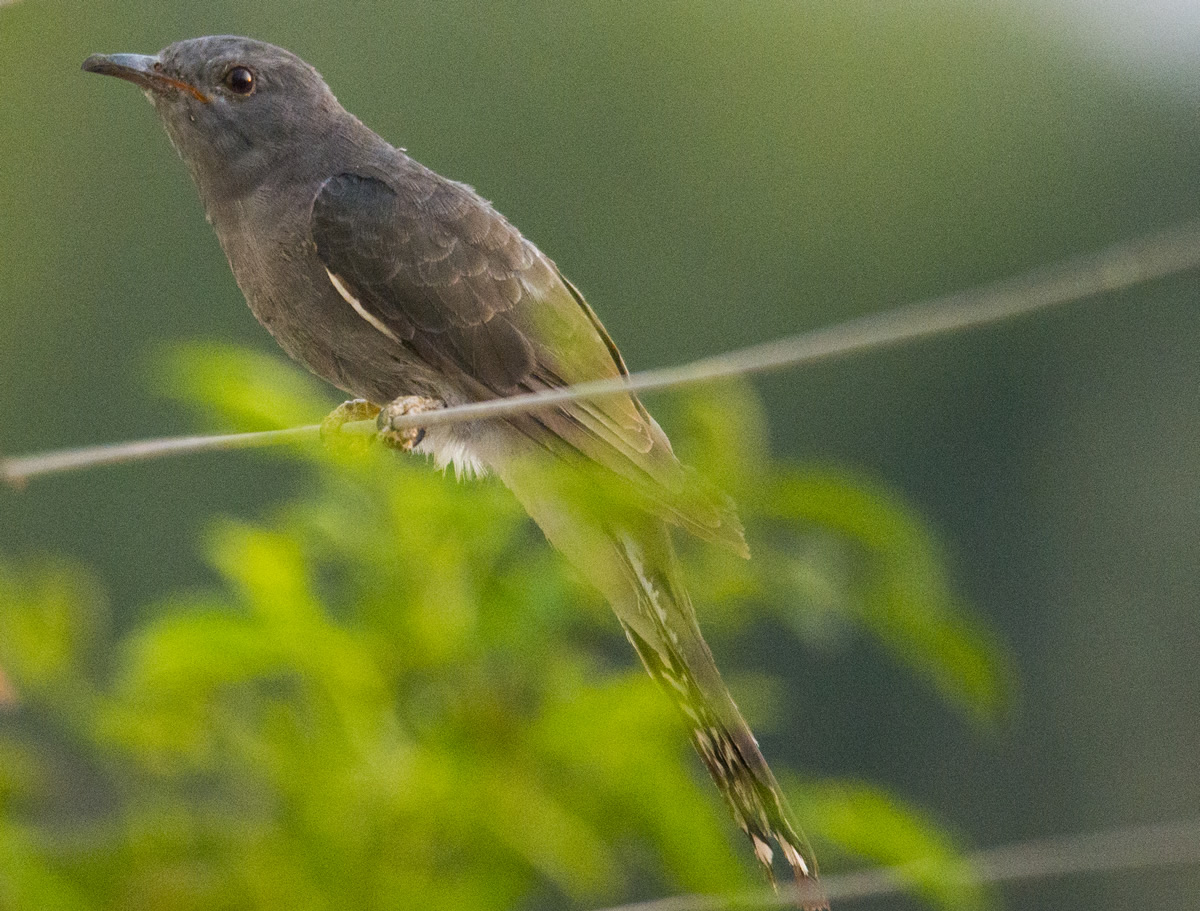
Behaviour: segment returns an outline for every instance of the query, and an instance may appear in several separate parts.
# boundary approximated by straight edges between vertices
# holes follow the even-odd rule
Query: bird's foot
[[[407,452],[412,450],[421,443],[425,435],[425,430],[419,427],[407,426],[395,427],[394,423],[397,418],[433,411],[446,407],[442,400],[418,396],[402,396],[389,403],[380,410],[376,419],[378,430],[377,436],[384,445]]]
[[[336,446],[357,451],[365,450],[370,443],[372,438],[366,435],[360,436],[342,432],[343,425],[354,422],[376,419],[381,410],[379,406],[364,399],[352,399],[342,403],[321,422],[319,435],[322,443],[330,447]]]

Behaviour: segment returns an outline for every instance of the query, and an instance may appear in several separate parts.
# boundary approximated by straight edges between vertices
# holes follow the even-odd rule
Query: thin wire
[[[1111,873],[1200,864],[1200,819],[1195,819],[1033,841],[977,851],[965,856],[963,868],[970,876],[960,881],[966,884],[996,884],[1050,879],[1078,875]],[[713,911],[790,908],[799,900],[816,898],[815,890],[791,888],[776,893],[761,891],[734,896],[683,895],[609,908],[603,911]],[[830,902],[847,902],[894,894],[911,888],[914,871],[929,872],[928,866],[881,868],[824,877],[819,884]]]
[[[0,478],[18,490],[31,479],[44,475],[69,472],[87,468],[149,460],[179,454],[213,451],[221,451],[281,445],[318,436],[320,429],[319,424],[280,430],[210,436],[194,436],[163,438],[62,450],[0,461]]]
[[[621,379],[586,382],[561,389],[509,397],[394,418],[394,429],[427,428],[446,424],[503,417],[548,408],[579,399],[595,399],[670,388],[826,361],[837,357],[894,346],[909,341],[985,325],[1138,285],[1200,267],[1200,223],[1197,219],[1145,238],[1119,243],[1104,250],[976,290],[941,297],[678,366],[645,371]],[[282,431],[209,437],[172,438],[86,448],[15,458],[0,462],[0,478],[17,487],[34,477],[102,465],[138,461],[188,452],[270,445],[316,435],[315,426]],[[374,433],[373,421],[343,424],[343,433]]]
[[[636,392],[651,391],[804,365],[996,322],[1135,285],[1200,267],[1200,220],[1190,221],[1149,237],[1116,244],[1099,253],[1084,256],[1010,280],[909,305],[678,366],[643,371],[623,379],[581,383],[558,390],[513,396],[393,420],[397,430],[513,415],[582,398],[594,399]]]

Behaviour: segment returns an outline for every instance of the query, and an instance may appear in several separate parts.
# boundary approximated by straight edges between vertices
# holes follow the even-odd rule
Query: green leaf
[[[923,813],[882,789],[856,782],[831,780],[807,785],[790,783],[787,790],[802,826],[810,835],[872,865],[892,868],[911,890],[944,911],[980,911],[997,906],[996,895],[975,881],[957,840]]]
[[[161,350],[151,362],[151,381],[157,391],[179,402],[190,405],[209,417],[213,425],[225,430],[253,431],[286,428],[319,422],[331,409],[331,399],[324,385],[280,356],[270,355],[216,341],[174,344]]]
[[[53,869],[36,846],[35,834],[0,817],[0,909],[54,909],[58,911],[83,911],[96,906],[89,902],[61,871]]]
[[[872,484],[830,471],[781,470],[755,502],[756,514],[787,530],[802,522],[816,533],[832,534],[858,548],[861,570],[855,578],[843,568],[832,572],[847,574],[831,590],[843,592],[835,603],[876,636],[897,658],[931,681],[942,695],[977,721],[995,723],[1007,717],[1013,697],[1012,662],[998,638],[961,604],[952,591],[940,550],[913,510],[893,495]],[[783,532],[795,542],[794,530]],[[774,573],[773,579],[788,578]]]
[[[81,570],[63,561],[49,559],[23,564],[0,562],[0,664],[12,678],[12,685],[26,698],[46,698],[56,702],[71,698],[77,701],[89,689],[93,647],[107,620],[107,606],[100,594],[98,584]]]

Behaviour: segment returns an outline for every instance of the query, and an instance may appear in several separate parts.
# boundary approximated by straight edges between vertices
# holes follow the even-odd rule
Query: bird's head
[[[153,56],[131,54],[93,55],[82,64],[85,71],[115,76],[140,86],[160,115],[171,141],[189,167],[203,195],[244,192],[262,181],[271,171],[311,153],[321,139],[340,130],[347,115],[314,68],[287,50],[256,40],[232,36],[212,36],[176,42]]]

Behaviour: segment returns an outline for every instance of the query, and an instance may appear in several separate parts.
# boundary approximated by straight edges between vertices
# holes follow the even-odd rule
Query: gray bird
[[[236,279],[254,314],[292,358],[356,398],[331,415],[331,423],[376,415],[382,438],[466,474],[493,472],[508,486],[551,541],[606,596],[648,671],[682,707],[695,746],[770,878],[776,846],[811,896],[816,870],[772,773],[723,682],[701,634],[672,549],[668,524],[749,555],[733,505],[697,482],[678,461],[663,431],[634,395],[571,403],[501,420],[429,427],[427,433],[392,429],[397,416],[627,374],[620,353],[589,305],[552,262],[471,188],[435,174],[377,135],[341,106],[314,68],[286,50],[247,38],[219,36],[180,41],[154,56],[115,54],[90,56],[82,69],[125,79],[143,88],[190,173]],[[596,471],[631,492],[636,505],[623,518],[582,509],[546,478],[562,465],[572,472]]]

